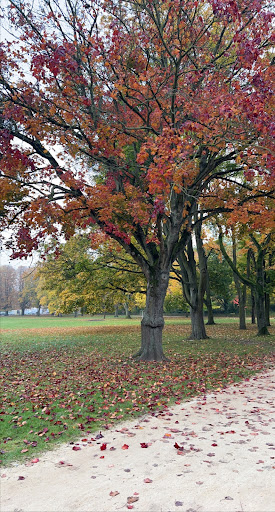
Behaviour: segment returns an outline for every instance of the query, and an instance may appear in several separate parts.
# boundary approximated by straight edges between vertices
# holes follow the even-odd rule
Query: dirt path
[[[130,509],[145,512],[275,512],[275,371],[269,371],[242,383],[167,409],[163,414],[145,416],[137,420],[124,423],[111,430],[102,432],[103,437],[94,436],[73,445],[63,445],[56,450],[39,457],[39,461],[24,465],[18,465],[4,470],[1,479],[1,512],[112,512]]]

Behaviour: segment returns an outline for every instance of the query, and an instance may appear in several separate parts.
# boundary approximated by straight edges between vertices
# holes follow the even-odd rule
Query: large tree
[[[62,231],[68,239],[76,229],[85,229],[93,224],[114,239],[134,258],[147,279],[147,299],[142,324],[141,360],[161,360],[165,358],[162,348],[163,306],[171,265],[190,237],[190,221],[197,201],[206,195],[212,182],[221,207],[225,180],[231,175],[231,187],[242,169],[244,157],[249,172],[255,172],[261,181],[261,168],[272,169],[269,128],[272,112],[269,104],[272,91],[268,51],[272,19],[267,2],[259,0],[244,0],[225,2],[221,0],[98,0],[90,2],[83,0],[44,0],[32,3],[10,0],[4,14],[17,36],[16,43],[1,43],[1,115],[0,128],[1,177],[4,192],[1,198],[2,226],[14,225],[13,247],[15,255],[22,257],[37,247],[47,234],[58,237]],[[255,191],[246,189],[250,198]],[[239,166],[232,166],[237,158]]]

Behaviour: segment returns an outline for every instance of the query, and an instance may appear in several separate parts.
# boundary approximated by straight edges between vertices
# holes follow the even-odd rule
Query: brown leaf
[[[117,491],[112,491],[108,494],[112,497],[116,496],[120,493]]]
[[[138,501],[139,499],[139,497],[137,496],[129,496],[131,497],[127,497],[127,504],[131,504]]]

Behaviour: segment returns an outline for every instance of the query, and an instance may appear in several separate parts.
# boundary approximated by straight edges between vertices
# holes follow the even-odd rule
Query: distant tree
[[[126,317],[130,318],[130,310],[135,304],[135,294],[145,292],[145,282],[143,276],[134,262],[124,251],[113,242],[101,244],[96,251],[91,252],[91,241],[88,236],[81,235],[73,237],[59,249],[58,254],[50,254],[46,260],[39,268],[39,274],[41,279],[40,292],[41,300],[48,305],[51,312],[64,313],[69,313],[84,307],[89,313],[109,312],[120,304],[125,310]]]
[[[189,310],[189,306],[185,299],[183,295],[181,286],[179,282],[172,279],[170,281],[166,297],[164,303],[164,311],[167,313],[177,313],[182,314],[184,311],[185,313]]]
[[[268,305],[266,299],[266,294],[271,292],[268,285],[272,283],[271,278],[269,283],[267,283],[268,257],[269,254],[273,255],[274,249],[275,231],[272,230],[264,234],[255,234],[249,233],[248,241],[250,239],[254,248],[253,254],[254,266],[254,273],[250,272],[247,278],[247,273],[244,275],[237,266],[234,261],[229,255],[223,242],[223,235],[220,229],[219,241],[222,252],[226,260],[234,272],[242,283],[250,287],[254,293],[257,319],[258,335],[268,335],[268,315],[266,309]],[[251,243],[247,245],[250,247]],[[269,270],[273,270],[271,267]]]
[[[230,303],[234,297],[233,279],[233,275],[232,270],[224,258],[221,254],[212,250],[208,258],[208,264],[209,282],[212,299],[220,305],[224,313],[228,313],[228,309]]]
[[[9,311],[18,307],[18,293],[16,287],[16,270],[12,266],[8,265],[0,266],[0,310],[5,312],[6,315],[8,315]]]
[[[21,314],[24,315],[25,313],[25,309],[33,307],[37,309],[37,314],[39,317],[41,305],[37,293],[37,289],[39,278],[37,273],[37,269],[33,267],[32,268],[20,267],[17,269],[17,273],[18,291],[19,291],[18,298],[19,306],[21,310]]]

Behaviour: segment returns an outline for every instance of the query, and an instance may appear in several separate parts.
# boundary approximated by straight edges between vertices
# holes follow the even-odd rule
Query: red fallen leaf
[[[152,483],[152,480],[149,478],[145,478],[144,481],[144,483]]]
[[[204,483],[201,481],[196,482],[197,485],[202,485]]]
[[[26,478],[24,476],[20,476],[19,475],[18,480],[23,480]]]
[[[219,445],[217,443],[213,443],[211,446],[215,447]]]
[[[123,451],[124,450],[125,450],[129,448],[129,445],[125,444],[122,446]]]
[[[100,446],[100,450],[102,451],[106,450],[107,446],[107,445],[108,444],[104,443]]]
[[[35,458],[31,460],[31,463],[38,463],[39,462],[39,458]]]
[[[261,463],[265,463],[264,462],[263,460],[258,460],[257,464]]]
[[[115,451],[117,449],[114,447],[110,447],[110,451]]]
[[[120,493],[117,491],[112,491],[108,494],[113,497],[118,495]]]
[[[180,405],[181,402],[179,401],[175,401],[175,404]]]
[[[25,453],[28,452],[28,449],[23,449],[22,448],[21,453]]]
[[[179,443],[175,442],[174,447],[181,452],[183,452],[184,448],[181,446],[177,444]]]
[[[81,440],[83,441],[81,442],[87,442],[89,440],[85,438]]]
[[[142,443],[144,442],[140,443],[141,448],[148,448],[148,443]]]
[[[100,456],[100,459],[104,459],[105,457],[104,456]]]
[[[81,450],[81,447],[77,446],[75,446],[71,449],[75,451]]]
[[[183,450],[178,450],[177,453],[177,455],[184,455],[184,454]]]
[[[127,508],[129,509],[133,509],[135,507],[133,505],[129,504],[127,504]]]

